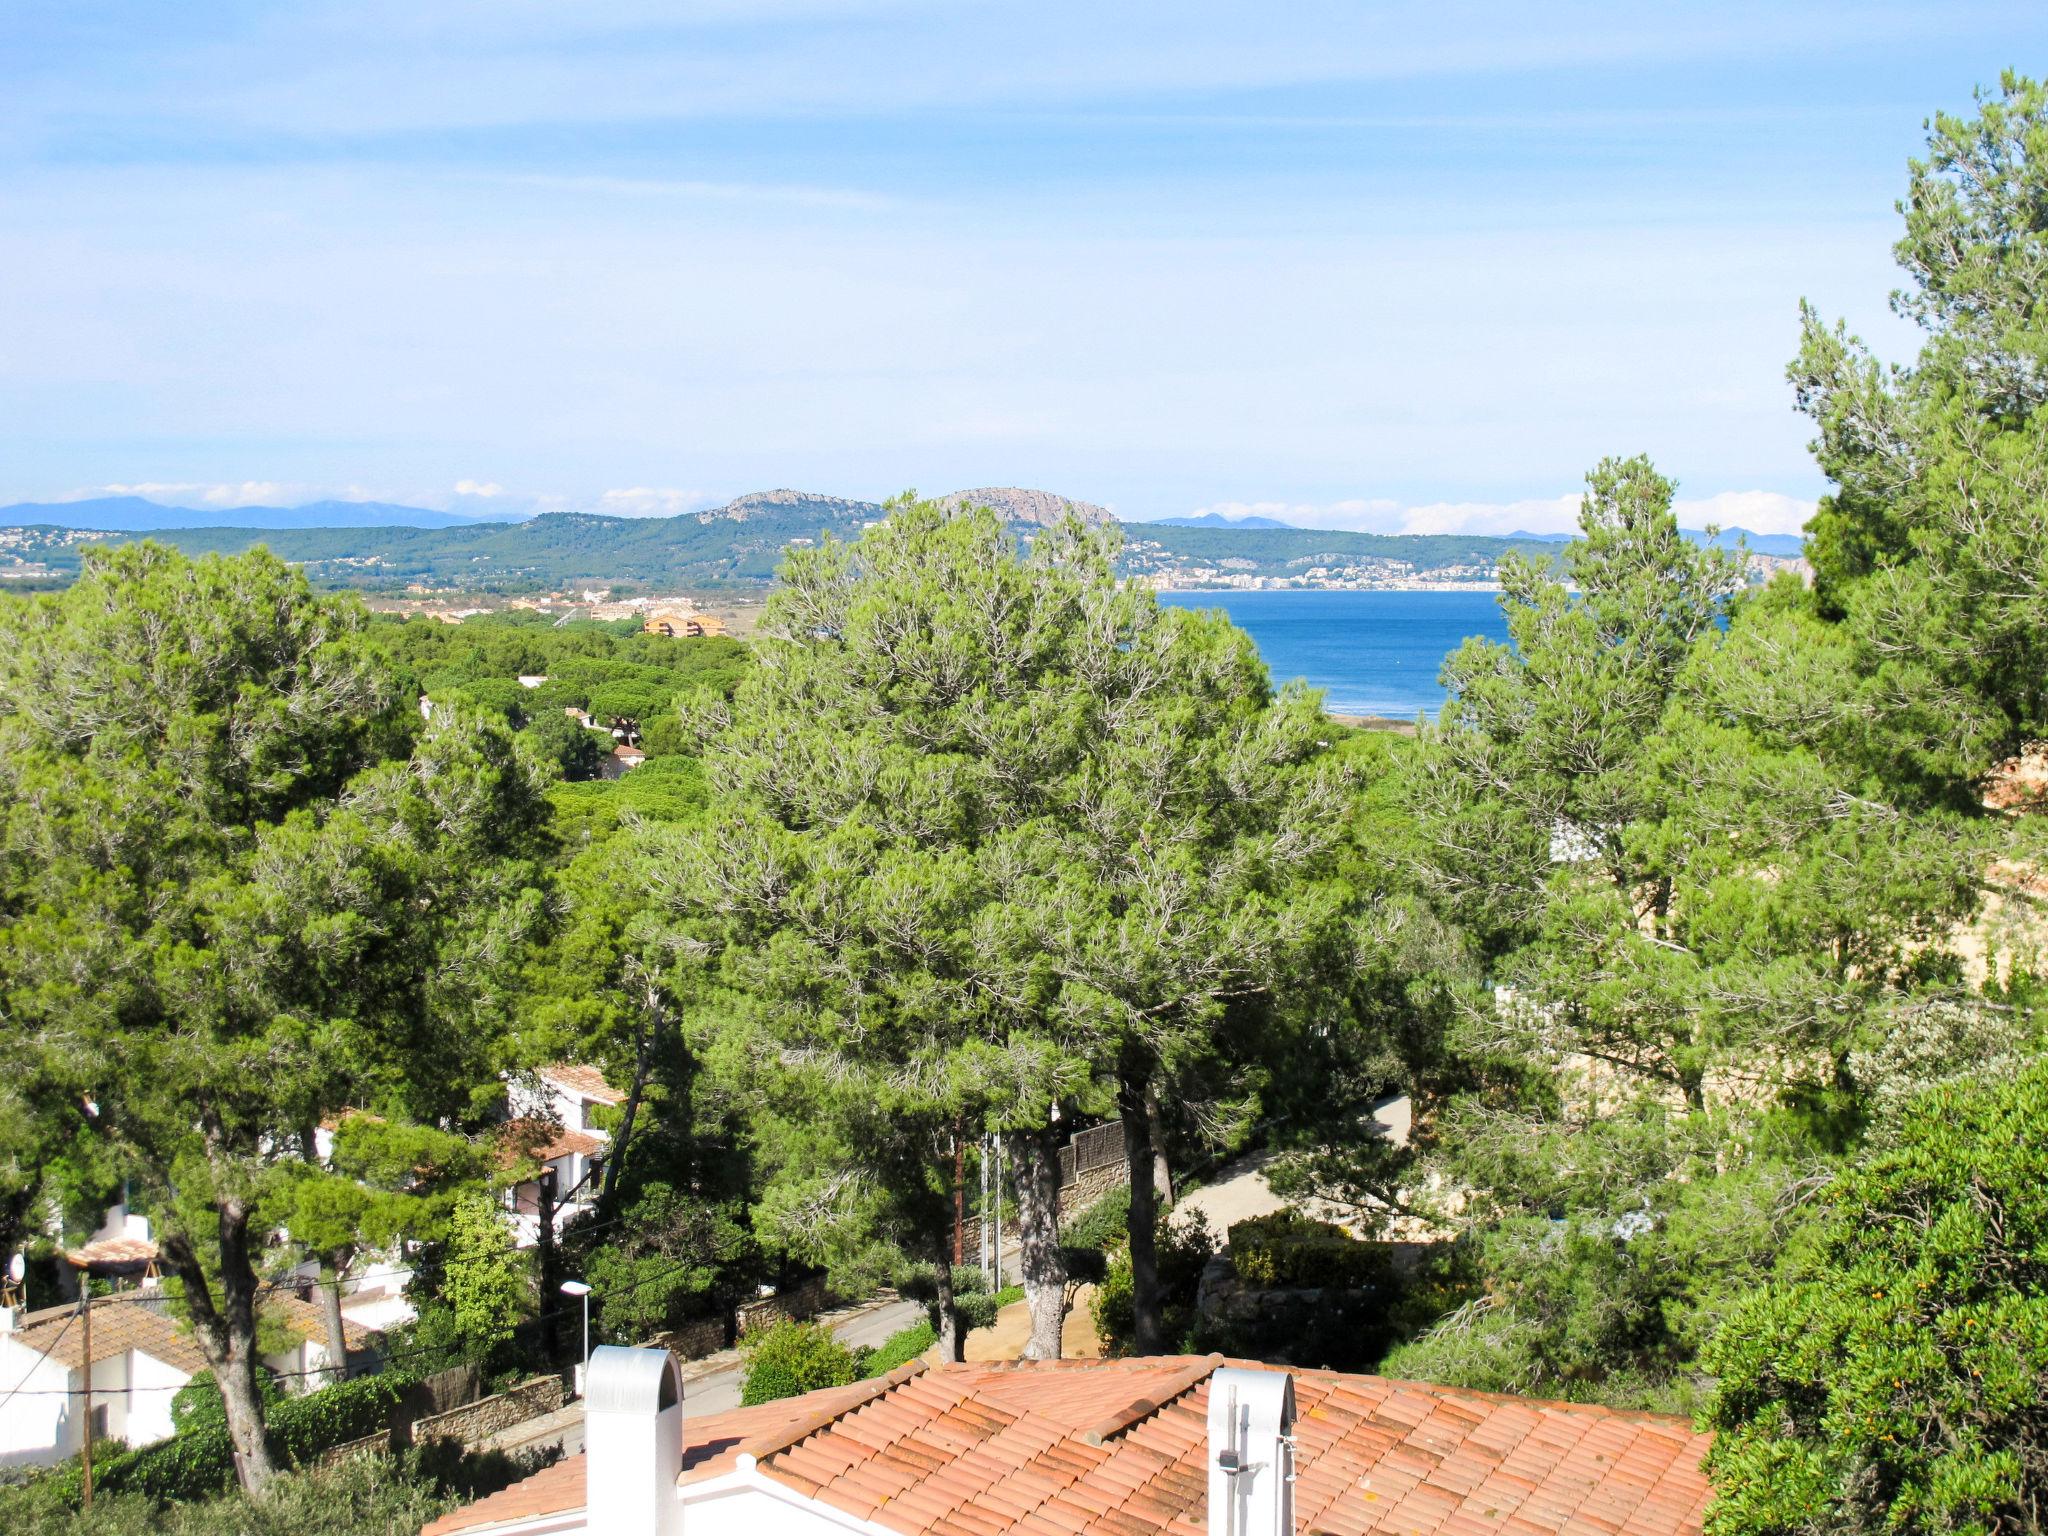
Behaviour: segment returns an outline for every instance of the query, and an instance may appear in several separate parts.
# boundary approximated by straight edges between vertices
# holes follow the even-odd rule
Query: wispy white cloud
[[[1743,529],[1758,533],[1799,533],[1816,512],[1816,501],[1759,490],[1725,492],[1700,500],[1680,499],[1674,504],[1682,526],[1693,528],[1712,526]]]
[[[503,184],[601,197],[694,199],[731,203],[779,204],[802,208],[881,210],[899,205],[900,199],[861,189],[810,185],[588,175],[526,174],[483,178]]]
[[[505,494],[505,488],[497,483],[465,478],[458,481],[453,488],[456,496],[488,499],[500,497]]]
[[[273,481],[245,481],[232,483],[164,482],[147,481],[130,483],[113,483],[71,491],[56,498],[63,502],[114,496],[133,496],[175,504],[232,507],[275,504],[286,498],[302,498],[306,488]]]
[[[711,505],[719,499],[704,491],[667,488],[635,487],[607,490],[599,498],[595,511],[607,516],[649,518],[674,516]]]

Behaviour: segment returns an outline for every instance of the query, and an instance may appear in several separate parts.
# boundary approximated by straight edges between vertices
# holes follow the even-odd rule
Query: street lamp
[[[577,1386],[579,1397],[583,1392],[590,1352],[589,1335],[589,1297],[593,1288],[583,1280],[571,1279],[562,1282],[559,1288],[563,1294],[573,1298],[580,1298],[582,1302],[583,1363],[579,1370]]]

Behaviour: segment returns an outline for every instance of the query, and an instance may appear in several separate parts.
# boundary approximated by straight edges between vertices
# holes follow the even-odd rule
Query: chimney
[[[1284,1371],[1229,1367],[1216,1369],[1208,1378],[1207,1448],[1208,1452],[1208,1536],[1293,1536],[1293,1434],[1295,1407],[1291,1375]]]
[[[0,1334],[11,1334],[18,1330],[22,1309],[18,1305],[0,1306]]]
[[[682,1390],[672,1356],[665,1350],[601,1346],[592,1353],[586,1377],[585,1431],[587,1499],[586,1529],[609,1536],[681,1536],[682,1505],[677,1486],[681,1465]]]

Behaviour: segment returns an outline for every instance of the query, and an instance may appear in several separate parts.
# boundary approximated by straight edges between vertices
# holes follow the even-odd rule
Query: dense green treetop
[[[2027,739],[2048,734],[2048,305],[2048,90],[2010,73],[1970,119],[1941,114],[1931,122],[1928,157],[1912,162],[1897,256],[1909,279],[1893,307],[1922,326],[1928,337],[1911,367],[1886,367],[1859,341],[1806,309],[1802,350],[1791,371],[1802,406],[1817,422],[1817,458],[1836,486],[1810,527],[1820,611],[1847,624],[1862,681],[1854,700],[1882,718],[1888,759],[1935,792],[1970,780]]]
[[[1794,1532],[2003,1533],[2041,1530],[2041,1493],[2048,1479],[2048,1067],[2037,1063],[2014,1078],[1952,1084],[1912,1103],[1889,1137],[1824,1194],[1821,1221],[1785,1255],[1769,1285],[1734,1308],[1706,1357],[1719,1382],[1705,1421],[1719,1432],[1709,1462],[1719,1494],[1706,1522],[1710,1536],[1778,1536]]]
[[[0,984],[9,1025],[0,1053],[40,1103],[69,1105],[70,1133],[104,1147],[110,1172],[132,1182],[158,1224],[161,1248],[225,1395],[243,1481],[255,1487],[270,1474],[255,1402],[257,1251],[309,1155],[314,1125],[357,1103],[401,1119],[474,1124],[495,1101],[510,970],[546,917],[540,861],[546,838],[545,772],[506,727],[451,708],[423,722],[364,641],[366,616],[352,600],[315,598],[302,577],[266,554],[196,563],[148,543],[94,557],[73,589],[0,610]]]

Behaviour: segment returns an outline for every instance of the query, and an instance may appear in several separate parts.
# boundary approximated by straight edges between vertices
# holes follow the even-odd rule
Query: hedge
[[[861,1353],[857,1362],[862,1379],[878,1377],[920,1356],[937,1342],[936,1332],[930,1321],[920,1321],[894,1334],[879,1347]]]
[[[1236,1275],[1245,1285],[1259,1289],[1366,1288],[1384,1277],[1390,1260],[1385,1246],[1361,1242],[1334,1225],[1316,1221],[1291,1210],[1237,1222],[1229,1230],[1229,1250]]]
[[[269,1406],[266,1416],[267,1437],[274,1453],[286,1464],[304,1463],[337,1446],[375,1434],[389,1427],[391,1412],[415,1379],[406,1372],[389,1371],[333,1384],[301,1396],[285,1397]],[[234,1483],[233,1447],[223,1417],[197,1418],[169,1439],[95,1460],[95,1488],[115,1492],[138,1492],[159,1500],[191,1501],[210,1497]],[[83,1481],[74,1463],[66,1467],[66,1478]]]
[[[1128,1241],[1130,1190],[1127,1182],[1110,1189],[1062,1228],[1059,1238],[1063,1247],[1106,1251]]]

